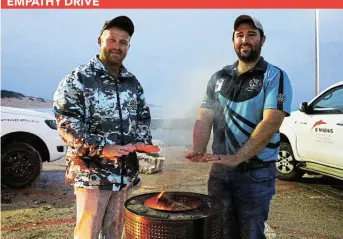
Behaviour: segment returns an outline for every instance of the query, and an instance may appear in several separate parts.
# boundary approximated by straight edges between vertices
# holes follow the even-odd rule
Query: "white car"
[[[33,110],[8,107],[1,106],[1,180],[4,185],[15,188],[19,188],[28,186],[34,182],[40,174],[42,167],[42,162],[50,162],[58,160],[65,156],[66,152],[66,148],[58,134],[55,119],[52,114],[44,113]]]
[[[297,180],[301,178],[305,172],[314,173],[334,177],[343,180],[343,80],[328,87],[309,102],[303,102],[298,111],[292,112],[291,116],[285,119],[280,129],[281,136],[280,151],[278,156],[277,167],[278,178],[284,180]]]

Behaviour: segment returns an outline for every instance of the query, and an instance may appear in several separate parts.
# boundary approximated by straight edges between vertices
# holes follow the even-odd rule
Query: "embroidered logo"
[[[277,99],[278,103],[280,103],[284,102],[286,98],[284,94],[280,93],[277,95]]]
[[[215,90],[215,92],[217,92],[221,90],[223,82],[224,82],[224,78],[219,78],[221,79],[217,80]]]
[[[247,91],[253,91],[257,89],[259,85],[260,81],[260,80],[256,78],[252,78],[254,79],[251,79],[249,83],[249,88],[248,86]]]

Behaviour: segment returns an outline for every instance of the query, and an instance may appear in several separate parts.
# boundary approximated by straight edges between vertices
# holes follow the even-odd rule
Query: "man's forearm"
[[[210,138],[212,126],[210,120],[206,119],[202,119],[200,120],[198,119],[195,124],[193,134],[193,151],[199,153],[205,153]]]
[[[275,133],[279,130],[280,124],[279,122],[261,121],[257,126],[251,135],[249,139],[244,145],[236,154],[239,163],[243,162],[253,157],[259,153],[269,142]]]

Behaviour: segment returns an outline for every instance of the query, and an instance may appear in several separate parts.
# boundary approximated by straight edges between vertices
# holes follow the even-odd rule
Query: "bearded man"
[[[277,67],[265,61],[260,54],[266,39],[262,25],[257,19],[247,15],[241,15],[235,20],[232,40],[238,59],[234,64],[226,66],[212,75],[194,127],[193,136],[193,152],[187,154],[186,158],[194,162],[212,162],[211,169],[208,181],[208,194],[222,200],[224,204],[224,234],[223,239],[264,239],[264,224],[268,217],[270,202],[275,193],[276,163],[278,155],[280,142],[279,129],[285,117],[291,115],[292,89],[291,83],[286,73]],[[213,128],[213,135],[212,154],[207,154],[206,150],[210,137]]]
[[[104,23],[98,38],[99,52],[91,61],[78,67],[62,79],[54,95],[53,105],[59,133],[68,148],[66,159],[67,167],[65,178],[66,183],[73,185],[76,198],[77,214],[74,239],[98,239],[100,235],[110,239],[122,237],[124,217],[124,202],[130,196],[134,186],[138,186],[140,182],[139,163],[136,152],[138,146],[152,145],[152,139],[149,127],[151,118],[149,108],[146,103],[142,86],[135,76],[123,66],[123,62],[129,50],[131,38],[134,32],[134,25],[130,18],[122,15]]]

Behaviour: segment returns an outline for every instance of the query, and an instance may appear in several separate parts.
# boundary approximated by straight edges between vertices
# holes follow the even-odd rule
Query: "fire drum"
[[[218,199],[202,194],[187,192],[159,192],[157,193],[149,193],[136,196],[130,198],[124,203],[125,211],[125,227],[124,239],[222,239],[223,223],[222,219],[223,207],[222,202]]]

